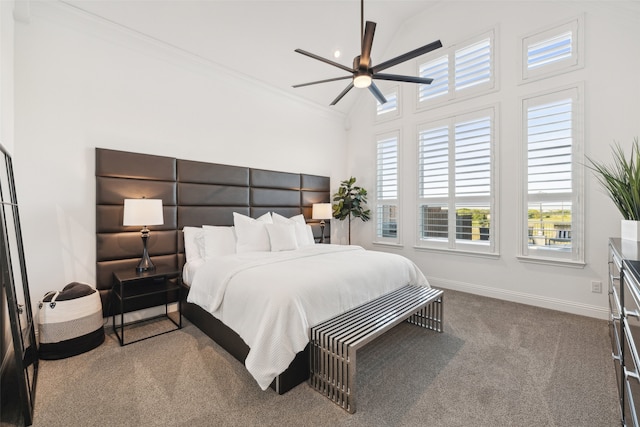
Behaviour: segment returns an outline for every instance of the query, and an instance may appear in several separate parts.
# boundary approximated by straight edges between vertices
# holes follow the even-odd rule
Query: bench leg
[[[439,295],[441,296],[425,307],[421,309],[413,315],[407,319],[407,322],[432,330],[439,332],[443,332],[444,326],[443,322],[444,316],[443,309],[444,311],[443,295]]]
[[[355,401],[354,388],[356,380],[356,350],[343,343],[338,343],[322,333],[312,337],[310,348],[310,362],[311,366],[309,384],[319,392],[350,413],[355,413]]]

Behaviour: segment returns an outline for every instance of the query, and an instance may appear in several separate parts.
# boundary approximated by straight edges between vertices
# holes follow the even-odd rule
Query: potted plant
[[[341,182],[338,192],[333,195],[333,199],[334,203],[332,209],[333,217],[340,220],[348,219],[348,243],[351,244],[351,217],[359,218],[366,223],[370,218],[370,210],[365,207],[366,202],[367,192],[364,188],[354,185],[356,181],[355,176]]]
[[[617,142],[613,148],[613,163],[609,165],[587,157],[588,163],[587,167],[591,169],[599,182],[624,218],[621,227],[621,238],[632,240],[640,240],[638,224],[640,220],[640,150],[637,136],[632,143],[630,158],[626,157],[624,151]]]

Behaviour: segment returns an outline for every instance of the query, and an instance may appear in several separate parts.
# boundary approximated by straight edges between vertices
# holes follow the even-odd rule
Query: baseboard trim
[[[428,277],[429,282],[433,287],[453,290],[499,299],[549,309],[580,315],[606,320],[609,320],[609,312],[608,308],[548,297],[502,289],[493,288],[485,286],[433,277]]]

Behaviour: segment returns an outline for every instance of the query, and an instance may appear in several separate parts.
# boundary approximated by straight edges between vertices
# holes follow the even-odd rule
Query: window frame
[[[499,32],[498,25],[490,29],[451,45],[445,48],[436,50],[425,55],[426,60],[420,61],[416,61],[416,69],[417,75],[420,75],[420,70],[423,65],[436,60],[446,55],[447,56],[448,66],[447,74],[448,78],[448,89],[446,94],[430,99],[420,100],[420,85],[417,86],[415,99],[417,111],[427,110],[440,107],[444,104],[464,100],[482,95],[488,94],[498,90],[499,74],[498,58],[499,48]],[[478,85],[456,90],[455,85],[456,74],[455,63],[455,56],[456,52],[467,48],[488,38],[490,41],[490,61],[491,73],[489,81]]]
[[[486,106],[454,114],[419,124],[416,129],[416,173],[417,179],[416,196],[414,209],[416,229],[414,233],[415,239],[415,249],[462,253],[473,255],[499,257],[499,210],[498,205],[499,183],[499,152],[498,148],[499,140],[499,104],[493,104]],[[449,150],[448,161],[448,189],[455,189],[455,125],[467,122],[489,116],[491,122],[490,161],[490,194],[486,199],[491,217],[489,240],[487,244],[476,241],[463,242],[450,231],[456,226],[456,206],[462,202],[473,203],[473,197],[456,196],[449,191],[447,195],[439,198],[422,198],[420,194],[420,143],[421,133],[425,130],[447,126]],[[420,208],[427,202],[431,204],[441,204],[447,207],[449,228],[446,241],[442,240],[426,240],[421,237],[421,219]]]
[[[373,221],[374,225],[373,230],[373,243],[376,244],[402,246],[402,225],[401,216],[402,212],[401,208],[402,188],[402,154],[401,143],[402,133],[400,129],[394,129],[387,131],[376,133],[374,146],[376,163],[375,174],[375,184]],[[397,199],[379,199],[378,184],[378,147],[380,142],[392,138],[396,138],[396,162],[397,174],[396,178],[397,182]],[[378,235],[379,221],[378,208],[384,205],[395,205],[396,209],[396,237],[384,237]]]
[[[520,98],[521,112],[520,162],[521,198],[520,205],[521,211],[518,237],[520,241],[518,258],[523,261],[550,264],[557,264],[570,266],[581,267],[585,266],[584,255],[584,167],[582,162],[584,146],[584,82],[579,82],[574,84],[524,96]],[[568,98],[572,98],[572,191],[571,198],[572,208],[571,231],[572,245],[571,252],[561,252],[542,247],[529,247],[528,219],[528,208],[530,199],[541,201],[542,197],[538,196],[530,197],[528,191],[528,107],[547,104],[551,102]],[[559,202],[562,198],[554,193],[547,193],[549,201]]]
[[[523,84],[559,75],[579,69],[584,68],[584,15],[580,15],[560,23],[537,30],[522,36],[520,40],[520,66],[521,70],[518,84]],[[572,33],[572,53],[571,57],[544,65],[531,70],[528,69],[528,49],[530,45],[551,39],[569,31]]]

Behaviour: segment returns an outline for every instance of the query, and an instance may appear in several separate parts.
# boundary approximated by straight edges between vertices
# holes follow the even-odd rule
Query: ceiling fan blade
[[[354,86],[352,81],[333,101],[330,105],[334,105],[338,103]]]
[[[376,86],[374,82],[373,81],[369,87],[370,92],[374,95],[380,104],[383,104],[387,102],[386,98],[384,96],[377,86]]]
[[[379,73],[371,75],[373,79],[386,80],[393,81],[414,83],[427,84],[431,84],[434,80],[431,78],[417,77],[392,74],[386,74]]]
[[[377,65],[371,69],[373,73],[377,72],[401,63],[414,58],[423,54],[427,53],[443,46],[440,40],[436,41],[431,43],[404,54],[397,57],[384,62]]]
[[[291,87],[295,88],[307,86],[316,84],[329,82],[346,79],[353,78],[352,74],[351,76],[346,76],[333,78],[327,79],[311,82],[300,84],[294,85]]]
[[[319,56],[301,49],[295,49],[295,52],[299,53],[312,58],[328,64],[339,68],[348,72],[352,73],[356,70],[354,70],[343,65],[330,60]]]
[[[362,50],[360,58],[360,68],[369,68],[370,61],[370,57],[372,46],[376,25],[376,23],[374,22],[367,21],[362,41]]]

